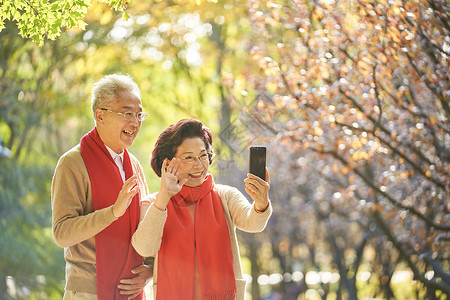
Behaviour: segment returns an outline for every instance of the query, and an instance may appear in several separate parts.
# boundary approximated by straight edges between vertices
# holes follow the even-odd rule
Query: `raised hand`
[[[250,173],[246,175],[249,177],[244,180],[245,184],[245,190],[251,197],[255,203],[255,207],[257,211],[265,211],[269,204],[269,199],[268,194],[270,186],[270,181],[268,169],[266,167],[266,181]]]
[[[174,158],[170,161],[167,159],[165,159],[162,165],[161,172],[161,182],[160,189],[158,193],[154,204],[158,209],[163,210],[165,209],[171,197],[178,193],[182,188],[188,178],[180,179],[181,162],[178,158]]]
[[[137,175],[135,174],[125,181],[116,201],[112,208],[113,215],[117,218],[121,217],[125,212],[131,203],[133,198],[139,191],[139,186],[137,183]]]

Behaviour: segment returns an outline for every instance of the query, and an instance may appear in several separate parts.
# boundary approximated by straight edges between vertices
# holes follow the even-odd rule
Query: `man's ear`
[[[95,112],[95,117],[96,121],[101,123],[103,120],[103,111],[99,109],[98,108]]]

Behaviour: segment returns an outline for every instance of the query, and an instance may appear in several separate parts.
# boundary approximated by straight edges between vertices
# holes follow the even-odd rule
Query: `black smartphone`
[[[252,146],[251,148],[250,146],[249,159],[249,173],[253,174],[259,177],[264,180],[265,180],[266,155],[266,147],[260,146]]]

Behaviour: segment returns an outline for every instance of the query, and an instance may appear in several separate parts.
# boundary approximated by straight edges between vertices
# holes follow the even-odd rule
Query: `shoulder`
[[[73,167],[79,166],[83,166],[85,167],[84,161],[81,155],[80,146],[79,144],[74,147],[63,154],[60,158],[57,164],[57,168],[62,166]]]
[[[58,161],[54,173],[54,179],[60,179],[65,178],[68,180],[76,180],[73,178],[89,178],[89,176],[86,165],[80,151],[79,144],[62,155]]]

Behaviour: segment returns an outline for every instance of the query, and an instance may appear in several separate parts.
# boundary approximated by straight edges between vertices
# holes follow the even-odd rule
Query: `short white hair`
[[[130,75],[113,74],[105,76],[100,80],[94,84],[91,94],[92,108],[93,114],[99,108],[104,106],[108,107],[116,101],[116,92],[124,90],[129,92],[133,94],[140,99],[140,91],[138,86],[134,80],[132,79]]]

